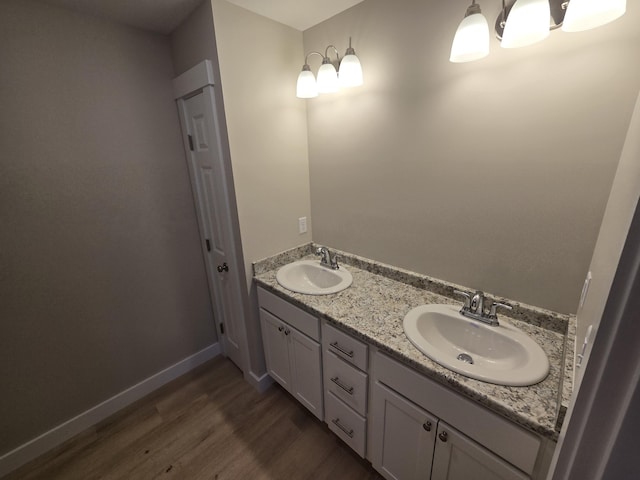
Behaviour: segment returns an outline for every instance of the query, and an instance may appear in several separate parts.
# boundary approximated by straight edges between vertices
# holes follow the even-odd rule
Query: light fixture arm
[[[329,58],[328,55],[328,51],[331,47],[334,50],[337,58],[337,63],[339,64],[341,60],[339,53],[337,49],[334,45],[328,45],[325,50],[325,54],[323,60],[323,64],[330,63],[332,63]]]
[[[569,0],[548,0],[550,7],[550,20],[549,29],[554,30],[562,26]],[[505,26],[510,13],[516,2],[513,0],[506,1],[502,0],[502,9],[496,20],[495,25],[496,36],[500,41],[503,35]]]
[[[352,37],[349,37],[349,45],[346,51],[345,56],[350,55],[355,55],[355,51],[352,47]]]
[[[479,5],[476,2],[476,0],[472,0],[472,4],[468,7],[466,12],[465,14],[465,18],[471,15],[481,13],[481,9]]]
[[[505,0],[502,0],[502,4],[501,17],[500,26],[503,30],[506,24],[506,17],[507,15],[506,10],[507,12]],[[500,32],[500,38],[502,34]]]
[[[312,51],[305,56],[305,64],[303,68],[304,68],[305,66],[308,71],[310,69],[308,60],[311,55],[318,55],[322,58],[324,59],[324,57],[322,54],[322,53],[316,51]]]

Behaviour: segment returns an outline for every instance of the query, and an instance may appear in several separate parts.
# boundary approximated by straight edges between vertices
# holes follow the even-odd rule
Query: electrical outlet
[[[589,271],[585,280],[581,294],[581,295],[578,308],[582,308],[586,299],[590,284],[592,279],[592,275],[591,271]]]
[[[580,368],[584,359],[586,352],[587,347],[590,341],[590,338],[592,334],[593,329],[593,325],[589,325],[583,343],[581,350],[581,353],[577,354],[577,358],[576,367]]]
[[[302,234],[307,233],[307,217],[300,217],[298,220],[298,224],[299,234]]]

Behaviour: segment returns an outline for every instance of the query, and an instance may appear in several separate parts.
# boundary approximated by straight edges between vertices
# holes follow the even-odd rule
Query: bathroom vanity
[[[267,369],[270,375],[304,405],[357,453],[368,460],[380,474],[389,479],[543,479],[547,473],[570,392],[570,364],[564,358],[571,356],[571,317],[516,304],[513,317],[500,317],[523,330],[542,347],[550,362],[549,374],[543,381],[528,387],[500,386],[465,377],[432,361],[413,346],[404,333],[401,320],[410,309],[423,304],[460,304],[452,297],[455,286],[339,252],[353,278],[353,284],[341,292],[329,295],[304,295],[284,289],[275,279],[278,268],[300,258],[313,259],[311,245],[254,264]]]

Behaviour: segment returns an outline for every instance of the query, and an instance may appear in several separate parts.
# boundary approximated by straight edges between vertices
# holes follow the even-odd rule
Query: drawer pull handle
[[[340,347],[337,341],[329,344],[332,347],[341,353],[351,358],[353,358],[354,354],[354,351],[353,350],[349,352]]]
[[[337,418],[332,420],[332,424],[333,423],[341,430],[347,435],[351,438],[353,438],[354,434],[354,433],[353,429],[349,429],[341,424],[339,418]]]
[[[350,395],[353,395],[354,388],[352,387],[348,387],[342,383],[339,379],[340,378],[336,376],[336,377],[331,378],[331,381],[343,390]]]

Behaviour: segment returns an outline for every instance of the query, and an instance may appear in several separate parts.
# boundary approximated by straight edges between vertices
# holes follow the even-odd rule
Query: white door
[[[227,198],[227,188],[221,158],[220,144],[213,108],[213,87],[205,87],[201,92],[187,99],[178,101],[183,127],[189,137],[189,166],[194,194],[211,297],[225,354],[242,369],[244,368],[240,334],[242,326],[240,284],[238,280],[238,265],[230,254],[232,238],[230,216]]]

